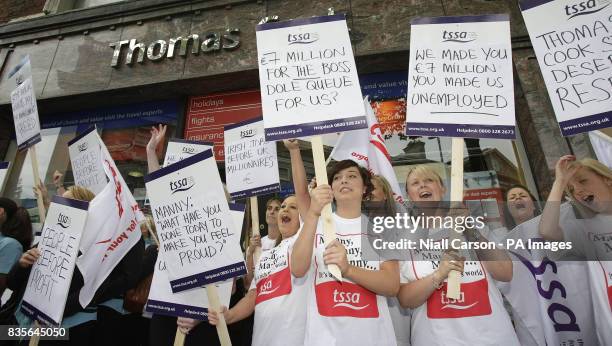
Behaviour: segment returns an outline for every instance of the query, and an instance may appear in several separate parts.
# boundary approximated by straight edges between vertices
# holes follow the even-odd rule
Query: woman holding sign
[[[398,298],[402,306],[413,309],[411,328],[412,345],[456,345],[460,344],[493,345],[519,345],[518,341],[509,318],[504,307],[502,297],[493,280],[508,281],[512,278],[512,261],[500,250],[477,250],[477,256],[490,258],[499,257],[494,261],[468,261],[454,250],[443,251],[432,246],[428,248],[420,243],[416,245],[419,251],[410,250],[412,260],[402,263],[401,278],[402,283]],[[446,211],[440,208],[446,190],[439,174],[431,167],[420,165],[408,171],[406,182],[407,195],[414,204],[413,216],[431,218],[446,217]],[[446,280],[451,270],[462,272],[461,283],[461,298],[457,300],[446,297]],[[420,240],[426,240],[431,243],[442,244],[452,230],[419,228],[416,232],[425,233]],[[481,241],[482,237],[474,230],[465,229],[464,233],[467,239]],[[453,216],[454,220],[462,216]]]
[[[292,275],[290,269],[290,258],[300,225],[296,196],[289,196],[283,202],[277,217],[281,239],[275,247],[263,252],[255,269],[255,275],[248,294],[237,304],[232,308],[228,310],[224,308],[225,321],[230,324],[244,319],[255,312],[255,322],[253,330],[253,345],[303,345],[304,339],[304,329],[306,322],[306,311],[302,302],[305,301],[310,287],[307,277],[298,278]],[[216,325],[218,321],[216,312],[209,312],[209,323]]]
[[[79,292],[83,285],[83,278],[77,266],[71,280],[63,316],[62,321],[62,327],[69,329],[70,340],[64,343],[68,345],[75,345],[94,344],[94,331],[96,324],[97,314],[94,302],[85,308],[82,308],[79,302]],[[37,247],[33,247],[22,255],[17,264],[14,265],[9,274],[9,286],[12,290],[17,291],[24,289],[30,275],[32,265],[37,261],[40,256],[40,252]],[[63,193],[62,197],[86,201],[91,201],[95,196],[92,192],[85,188],[80,186],[72,186]],[[47,194],[47,191],[41,183],[42,188],[37,193]],[[97,294],[102,293],[99,288]],[[41,341],[40,344],[45,344],[45,341]]]
[[[567,251],[563,251],[562,255],[569,256],[573,255],[583,260],[588,260],[587,264],[595,318],[596,333],[601,345],[612,345],[612,284],[612,240],[610,229],[612,222],[612,170],[603,164],[593,159],[584,159],[578,162],[573,155],[567,155],[560,158],[555,167],[555,179],[539,224],[539,231],[542,237],[553,242],[568,241],[572,248]],[[574,212],[573,208],[564,208],[560,205],[565,193],[570,197],[573,205],[579,212]]]
[[[362,202],[372,189],[369,172],[350,159],[336,163],[329,175],[333,186],[323,185],[318,186],[313,190],[308,212],[291,256],[291,272],[297,277],[313,276],[315,292],[311,291],[307,300],[307,317],[304,345],[397,345],[387,303],[385,296],[395,296],[399,288],[399,277],[397,261],[372,261],[362,258],[361,251],[362,226],[367,222],[362,213]],[[334,240],[328,247],[324,246],[322,224],[319,219],[324,206],[332,202],[336,201],[336,211],[333,215],[338,239]],[[337,281],[328,270],[327,265],[337,265],[342,274],[343,282]]]

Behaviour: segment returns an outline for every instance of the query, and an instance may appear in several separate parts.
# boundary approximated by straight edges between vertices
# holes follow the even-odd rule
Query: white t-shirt
[[[304,345],[323,345],[327,346],[338,345],[354,346],[359,345],[396,345],[395,336],[390,316],[386,297],[374,293],[345,278],[340,283],[334,279],[323,262],[322,256],[325,248],[323,238],[322,225],[320,221],[316,231],[313,256],[311,269],[314,282],[314,290],[310,290],[307,305],[306,335]],[[337,238],[346,247],[348,260],[352,265],[371,270],[379,270],[380,262],[362,260],[361,251],[361,226],[362,218],[344,219],[334,214]]]
[[[262,238],[261,237],[262,251],[265,251],[274,248],[276,243],[276,239],[270,239],[267,235]]]
[[[564,234],[565,241],[571,241],[573,245],[572,251],[591,260],[586,262],[588,269],[591,294],[593,304],[597,334],[600,344],[605,345],[612,345],[612,260],[594,260],[598,258],[610,259],[612,255],[612,215],[598,214],[591,218],[577,220],[573,211],[563,212],[563,209],[560,215],[560,225]]]
[[[284,240],[278,246],[263,252],[258,263],[250,289],[256,289],[256,301],[252,345],[302,346],[304,342],[304,334],[306,322],[306,307],[305,303],[311,286],[308,275],[298,279],[292,275],[290,269],[290,255],[298,234]]]
[[[411,332],[413,346],[432,345],[519,345],[518,340],[503,304],[502,296],[489,275],[480,261],[465,261],[464,272],[461,278],[461,297],[458,301],[446,297],[446,281],[441,288],[435,290],[425,303],[413,310]],[[407,283],[421,279],[433,273],[438,266],[442,254],[441,250],[418,249],[420,250],[410,250],[412,261],[402,262],[400,278],[403,283]],[[448,236],[448,231],[442,230],[433,230],[429,232],[430,239],[437,243]]]
[[[550,253],[534,249],[522,249],[515,246],[510,251],[510,255],[513,260],[513,278],[511,282],[497,282],[497,286],[510,303],[517,334],[522,345],[545,345],[554,346],[577,345],[598,345],[596,336],[586,262],[582,261],[554,261],[549,258]],[[538,232],[540,216],[516,227],[508,234],[507,239],[522,240],[526,245],[528,239],[541,238]]]
[[[400,346],[410,346],[410,330],[412,311],[411,309],[401,307],[397,297],[387,297],[387,301],[389,310],[395,333],[397,345]]]

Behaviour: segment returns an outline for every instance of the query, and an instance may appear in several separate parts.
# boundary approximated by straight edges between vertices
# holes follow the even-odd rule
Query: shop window
[[[75,185],[67,146],[69,141],[95,123],[102,139],[116,163],[124,179],[141,207],[146,210],[144,177],[147,173],[146,145],[150,136],[150,126],[160,123],[169,124],[166,139],[175,137],[175,132],[178,103],[174,101],[161,101],[127,106],[46,117],[41,119],[42,133],[42,142],[36,145],[40,176],[51,196],[56,192],[53,183],[53,175],[56,170],[63,174],[64,186]],[[12,142],[4,160],[13,162],[5,192],[5,196],[13,199],[28,209],[36,224],[39,219],[36,201],[33,191],[34,182],[29,151],[18,152],[15,141]],[[166,142],[163,147],[158,149],[158,160],[162,160]]]

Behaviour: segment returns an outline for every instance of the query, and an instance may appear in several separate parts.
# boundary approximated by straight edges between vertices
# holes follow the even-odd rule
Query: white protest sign
[[[225,167],[227,188],[232,199],[240,199],[258,195],[269,194],[280,190],[280,185],[277,154],[275,142],[265,142],[263,118],[259,117],[239,123],[230,125],[225,127],[224,137]]]
[[[184,317],[202,320],[207,320],[208,314],[209,303],[205,288],[197,288],[173,294],[170,284],[165,262],[161,258],[160,254],[155,265],[155,270],[147,303],[146,311],[153,313],[180,317]],[[219,292],[220,305],[229,307],[233,282],[234,278],[215,284]],[[230,204],[231,214],[235,228],[240,229],[242,225],[244,214],[244,205],[234,204]],[[239,244],[240,240],[240,233],[236,233],[229,241]]]
[[[563,136],[568,136],[612,126],[612,3],[608,0],[559,0],[555,1],[537,0],[522,0],[520,4],[524,20],[544,78],[552,105]]]
[[[420,18],[412,20],[410,45],[409,80],[407,103],[408,115],[406,125],[406,135],[484,138],[494,138],[515,139],[515,120],[513,75],[509,15],[487,15],[482,16]]]
[[[41,141],[40,126],[35,93],[33,87],[29,57],[27,55],[9,74],[9,78],[15,87],[10,96],[17,141],[18,149],[23,150]]]
[[[1,197],[5,186],[8,179],[8,175],[10,166],[10,162],[6,162],[0,161],[0,195]]]
[[[208,149],[213,148],[214,143],[210,142],[204,142],[180,139],[170,139],[167,146],[166,153],[163,164],[164,168],[165,167]]]
[[[155,265],[155,270],[146,307],[146,311],[151,313],[181,317],[191,318],[199,320],[207,320],[209,303],[206,289],[202,287],[174,293],[172,291],[165,261],[163,262],[161,252]],[[233,278],[213,285],[218,288],[220,303],[224,306],[229,306],[233,282]]]
[[[95,125],[68,142],[68,146],[70,158],[75,184],[85,187],[97,194],[101,192],[107,184],[107,178],[102,164],[100,147],[97,134]]]
[[[157,228],[160,244],[160,254],[165,261],[172,289],[174,293],[244,275],[246,270],[240,244],[229,242],[239,231],[234,225],[229,213],[228,205],[212,150],[207,150],[145,176],[146,189],[150,199],[152,212]]]
[[[358,77],[351,44],[344,15],[305,18],[282,22],[259,24],[256,32],[261,96],[266,136],[266,140],[270,141],[354,130],[367,127]]]
[[[43,228],[38,247],[40,256],[32,268],[25,291],[21,308],[23,313],[45,325],[59,326],[61,323],[78,253],[79,243],[87,218],[88,202],[54,196]]]

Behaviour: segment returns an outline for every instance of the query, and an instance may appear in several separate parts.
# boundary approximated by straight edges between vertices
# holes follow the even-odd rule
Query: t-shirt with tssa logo
[[[258,345],[299,346],[303,345],[306,320],[306,302],[310,285],[310,274],[298,279],[292,275],[290,269],[290,255],[299,233],[291,237],[283,240],[278,246],[263,252],[255,269],[254,278],[249,289],[256,289],[256,301],[252,345]]]
[[[522,346],[541,346],[598,345],[590,293],[587,265],[586,261],[555,261],[550,251],[522,246],[510,247],[510,255],[513,260],[513,276],[511,282],[498,282],[497,286],[510,304],[517,334]],[[540,216],[516,226],[506,237],[515,241],[521,240],[527,245],[529,241],[543,242],[538,230]]]
[[[413,310],[411,332],[413,345],[520,345],[503,304],[503,300],[500,293],[481,262],[476,260],[466,260],[464,264],[464,272],[461,277],[461,293],[459,299],[453,299],[446,296],[447,285],[446,280],[439,289],[434,290],[425,303]],[[438,268],[442,254],[442,250],[435,249],[432,245],[429,250],[422,247],[410,251],[411,261],[402,262],[400,279],[403,284],[425,278]],[[430,243],[441,243],[443,239],[447,239],[449,234],[447,230],[431,230],[429,234]]]
[[[314,278],[314,289],[309,292],[305,345],[397,345],[386,297],[376,294],[344,277],[342,282],[336,280],[327,269],[323,261],[324,244],[322,225],[320,221],[316,231],[312,267],[312,274]],[[380,262],[363,260],[361,250],[361,224],[368,221],[364,217],[345,219],[334,214],[337,239],[346,247],[349,264],[369,270],[379,270]]]

